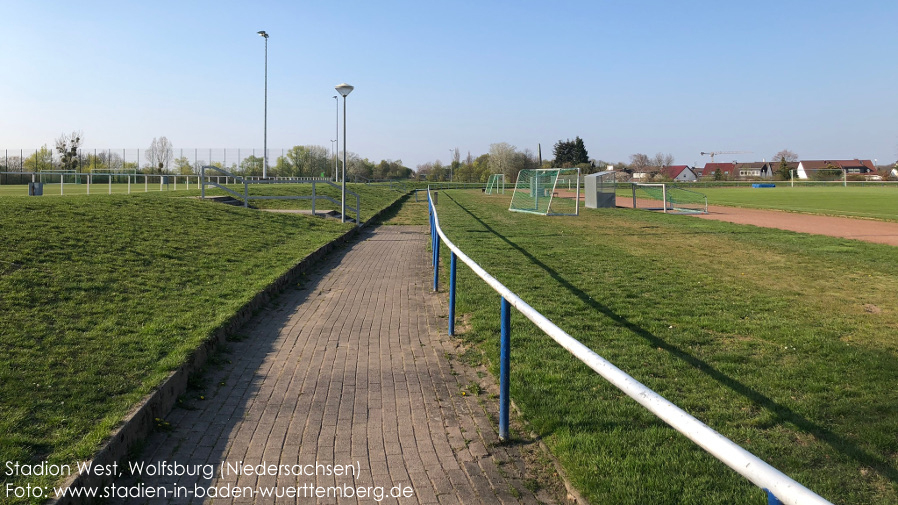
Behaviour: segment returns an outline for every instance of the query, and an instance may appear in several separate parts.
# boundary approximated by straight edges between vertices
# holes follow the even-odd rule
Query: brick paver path
[[[165,487],[171,495],[165,499],[127,499],[116,503],[375,503],[378,485],[388,495],[397,486],[411,496],[399,499],[398,503],[537,503],[536,497],[523,485],[519,460],[496,443],[495,430],[481,405],[497,402],[485,395],[464,394],[471,374],[445,358],[457,350],[446,332],[445,308],[430,290],[428,239],[425,227],[385,227],[364,231],[359,241],[335,254],[297,288],[286,291],[242,330],[243,340],[231,343],[205,378],[203,388],[190,391],[182,404],[166,420],[172,428],[154,433],[137,461],[155,465],[165,461],[161,477],[145,469],[139,478],[119,478],[120,485]],[[202,499],[195,495],[196,486],[223,490],[247,487],[257,494],[264,488],[284,494],[297,487],[293,498],[238,497]],[[363,498],[318,498],[310,487],[369,488]],[[223,470],[249,464],[252,474],[220,476]],[[354,475],[325,475],[337,465],[353,468]],[[258,474],[260,464],[284,466]],[[175,490],[186,497],[170,498]],[[397,503],[388,497],[379,503]]]

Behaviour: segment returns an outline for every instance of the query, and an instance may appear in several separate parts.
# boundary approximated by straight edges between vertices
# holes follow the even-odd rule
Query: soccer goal
[[[632,183],[633,208],[661,211],[668,213],[692,214],[697,213],[708,213],[707,198],[704,194],[663,183]]]
[[[519,172],[516,182],[509,211],[524,212],[545,215],[579,215],[580,183],[580,172],[579,168],[565,169],[556,168],[552,169],[526,169]]]
[[[504,174],[490,174],[485,191],[486,194],[504,194],[505,190],[505,178]]]

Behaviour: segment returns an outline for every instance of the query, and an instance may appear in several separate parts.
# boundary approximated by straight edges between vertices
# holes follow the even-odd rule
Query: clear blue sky
[[[706,163],[699,151],[734,150],[754,152],[717,160],[760,161],[787,147],[806,159],[862,157],[891,163],[898,159],[898,8],[896,0],[710,2],[629,1],[357,1],[74,2],[0,0],[0,59],[4,76],[0,83],[0,149],[36,148],[71,130],[83,130],[86,148],[146,148],[154,137],[166,136],[176,148],[261,148],[263,141],[264,40],[255,33],[266,29],[269,39],[268,142],[270,149],[309,143],[329,147],[335,132],[334,85],[345,81],[357,87],[348,100],[348,149],[372,160],[400,159],[409,167],[437,159],[448,162],[451,147],[480,156],[498,141],[535,151],[539,142],[547,159],[556,141],[581,136],[592,158],[625,162],[632,153],[672,153],[680,164]]]

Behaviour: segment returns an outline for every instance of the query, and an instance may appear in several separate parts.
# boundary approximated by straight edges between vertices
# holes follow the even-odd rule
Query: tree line
[[[90,151],[82,149],[84,136],[82,132],[76,131],[57,138],[52,149],[45,145],[26,156],[13,156],[0,159],[0,171],[29,172],[54,171],[73,171],[85,173],[125,172],[130,173],[191,175],[199,173],[200,166],[211,165],[245,176],[262,176],[264,157],[253,155],[244,157],[227,165],[220,161],[192,160],[185,156],[175,157],[174,145],[164,136],[152,139],[149,147],[140,151],[145,162],[125,160],[122,153],[113,151]],[[275,158],[269,157],[269,175],[280,177],[315,177],[334,178],[335,173],[342,174],[342,157],[331,155],[326,147],[314,145],[297,145]],[[413,173],[412,169],[404,166],[401,160],[383,160],[377,162],[361,157],[357,153],[347,152],[347,180],[369,180],[410,178]]]

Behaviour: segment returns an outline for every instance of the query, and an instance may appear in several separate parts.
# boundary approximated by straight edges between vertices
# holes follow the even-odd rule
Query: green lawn
[[[58,183],[44,184],[43,189],[43,197],[50,197],[78,195],[88,195],[88,184],[65,184],[61,189]],[[131,183],[130,188],[131,194],[150,192],[157,193],[187,190],[188,186],[184,183],[183,179],[178,183],[177,188],[172,184],[161,189],[157,179],[154,185],[153,181],[145,185],[142,179],[139,183]],[[91,195],[128,194],[129,190],[128,184],[115,183],[111,185],[104,183],[90,184],[89,190]],[[0,185],[0,197],[11,196],[28,196],[28,185]],[[194,178],[189,185],[190,190],[198,189]]]
[[[0,197],[0,369],[0,465],[8,461],[65,463],[88,459],[130,408],[187,358],[194,349],[253,296],[310,253],[354,226],[312,217],[268,213],[158,193],[154,195],[54,198]],[[49,485],[52,479],[12,477],[0,471],[0,487],[8,483]],[[377,191],[362,197],[384,208],[400,196]]]
[[[695,190],[705,194],[708,198],[709,205],[720,205],[766,209],[774,209],[807,213],[898,221],[898,185],[882,186],[854,186],[844,187],[839,185],[799,187],[793,188],[781,183],[775,188],[727,187],[715,188],[696,188]],[[679,187],[692,189],[688,184]]]
[[[503,283],[584,344],[737,443],[835,503],[898,504],[898,309],[894,295],[898,288],[898,270],[894,247],[626,209],[583,209],[580,217],[546,217],[507,212],[509,197],[457,191],[440,194],[439,217],[449,237]],[[545,440],[577,486],[592,503],[639,504],[765,504],[763,493],[636,404],[515,313],[512,318],[511,395],[533,430]],[[483,351],[494,371],[498,358],[499,296],[463,266],[459,268],[459,312],[464,315],[463,338]],[[447,249],[441,259],[448,265]]]

